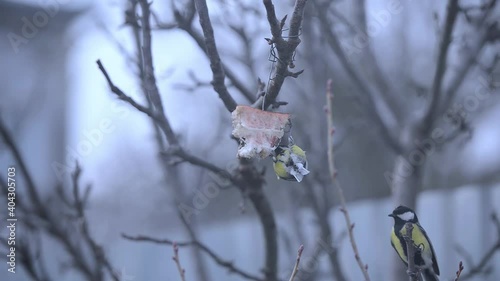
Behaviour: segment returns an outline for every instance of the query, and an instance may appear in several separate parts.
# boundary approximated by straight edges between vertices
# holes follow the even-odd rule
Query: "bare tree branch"
[[[462,261],[460,261],[459,264],[458,271],[456,271],[456,279],[455,277],[454,281],[459,281],[460,277],[461,274],[464,269],[464,267]]]
[[[485,268],[492,259],[496,252],[500,250],[500,221],[497,214],[493,213],[491,217],[493,223],[496,229],[497,233],[497,240],[491,248],[487,251],[476,265],[468,265],[469,269],[466,274],[462,274],[461,281],[466,280],[476,276],[476,275],[483,274]]]
[[[264,183],[263,173],[257,169],[251,160],[245,159],[240,159],[240,164],[235,179],[242,193],[249,198],[261,222],[264,234],[265,246],[265,266],[264,270],[266,277],[266,281],[273,281],[277,280],[278,262],[278,239],[276,223],[273,211],[271,205],[262,188]]]
[[[277,18],[274,6],[271,0],[263,0],[264,5],[267,13],[267,18],[270,26],[272,37],[269,42],[270,44],[274,44],[277,50],[278,56],[275,73],[271,80],[270,79],[266,94],[258,99],[252,106],[261,109],[263,102],[265,109],[271,105],[274,104],[286,77],[291,76],[296,78],[301,72],[293,73],[289,70],[289,67],[293,66],[293,55],[297,47],[301,41],[299,37],[305,6],[308,0],[296,0],[294,10],[290,22],[290,26],[287,40],[284,39],[282,35],[283,26],[286,20],[286,15],[280,22]]]
[[[377,60],[371,44],[371,40],[368,39],[367,45],[364,49],[363,56],[364,61],[362,63],[370,78],[371,77],[378,88],[379,95],[388,106],[388,110],[387,114],[389,114],[391,118],[398,118],[395,116],[399,116],[399,111],[401,108],[398,103],[398,96],[396,96],[390,84],[384,75],[384,73]],[[367,26],[365,0],[356,0],[353,4],[354,12],[361,28],[363,34],[368,34],[367,30]],[[357,33],[360,30],[356,30]]]
[[[313,260],[317,260],[320,254],[324,252],[328,254],[330,266],[333,275],[337,281],[347,281],[339,261],[339,253],[338,249],[332,245],[333,241],[333,235],[330,224],[328,215],[332,206],[329,199],[329,195],[327,194],[325,189],[322,189],[319,197],[323,198],[324,204],[320,205],[319,199],[315,194],[313,188],[307,188],[305,191],[308,197],[314,211],[320,231],[320,240],[322,244],[322,247],[318,247],[316,252],[313,255]],[[304,280],[310,280],[317,273],[310,273]],[[323,186],[323,183],[319,184]],[[310,179],[305,178],[309,181]]]
[[[194,8],[191,14],[190,7],[187,7],[188,11],[186,16],[181,15],[180,11],[179,11],[173,5],[174,16],[178,24],[178,27],[192,37],[203,52],[208,56],[208,50],[207,50],[204,37],[192,28],[192,22],[194,18]],[[224,73],[231,82],[234,87],[250,102],[254,102],[255,98],[253,94],[235,74],[230,70],[232,69],[222,62],[221,61],[224,71]],[[194,4],[194,0],[190,0],[190,5]]]
[[[201,255],[201,252],[199,248],[195,248],[194,251],[195,258],[196,262],[196,271],[199,275],[200,279],[208,281],[209,279],[208,277],[206,265],[204,260]],[[181,212],[179,208],[178,209],[178,216],[182,223],[184,227],[187,231],[190,238],[190,240],[195,241],[193,240],[198,240],[198,237],[193,225],[188,222],[186,218]],[[183,188],[182,184],[181,186],[180,184],[179,189]],[[179,182],[178,178],[176,178],[176,181]],[[180,204],[176,204],[177,206]]]
[[[187,242],[175,242],[171,240],[167,239],[158,239],[140,235],[135,237],[126,234],[122,234],[122,237],[128,240],[135,241],[147,242],[159,244],[171,245],[176,244],[180,247],[193,246],[197,247],[204,252],[209,255],[211,259],[219,265],[229,270],[229,272],[234,273],[244,278],[249,280],[260,281],[265,281],[261,278],[248,273],[234,266],[233,262],[225,260],[220,257],[208,247],[199,241],[196,240]]]
[[[174,146],[179,145],[177,138],[171,127],[169,122],[165,115],[161,112],[153,110],[138,103],[133,99],[129,96],[124,93],[119,87],[115,86],[106,70],[100,60],[97,60],[96,62],[99,68],[105,77],[112,92],[116,94],[120,99],[125,101],[141,112],[142,112],[154,119],[161,128],[170,144],[170,145]]]
[[[99,67],[105,76],[112,91],[122,99],[128,102],[140,111],[148,115],[156,121],[165,133],[171,145],[165,155],[175,155],[183,160],[206,168],[217,173],[222,176],[227,178],[240,187],[243,192],[248,192],[250,198],[260,218],[263,227],[266,244],[266,280],[276,280],[277,264],[277,237],[276,226],[273,213],[269,203],[263,192],[262,187],[263,182],[261,173],[257,172],[254,166],[250,164],[240,166],[240,170],[237,178],[232,177],[229,173],[209,163],[209,162],[193,156],[185,152],[179,145],[177,139],[171,130],[170,124],[164,114],[158,114],[137,103],[112,83],[111,79],[100,62],[98,61]],[[210,33],[211,28],[206,7],[206,3],[197,3],[202,21],[202,26],[205,30],[207,35],[212,38],[207,40],[207,47],[216,51],[215,45],[211,45],[210,41],[213,40],[213,29]],[[170,142],[169,135],[172,132],[172,142]],[[222,69],[219,67],[215,67],[216,72]],[[143,32],[148,32],[148,30],[143,28]],[[205,17],[202,13],[206,13]],[[200,4],[206,8],[201,7]]]
[[[112,267],[103,250],[95,241],[91,236],[90,232],[88,228],[88,223],[84,213],[84,209],[86,205],[86,198],[84,195],[83,199],[80,194],[81,190],[79,184],[81,172],[81,169],[78,163],[77,164],[75,170],[72,175],[72,182],[73,188],[72,192],[74,204],[74,208],[77,213],[77,217],[80,221],[79,223],[80,227],[80,231],[83,238],[89,246],[96,262],[98,267],[104,266],[110,274],[113,280],[120,281],[118,276]]]
[[[445,113],[449,108],[451,103],[456,95],[457,91],[466,79],[465,79],[469,71],[476,62],[481,52],[490,40],[496,24],[494,23],[490,23],[482,22],[479,26],[477,32],[479,33],[476,39],[476,42],[472,42],[472,46],[469,47],[459,68],[457,72],[449,84],[449,87],[444,94],[444,98],[439,107],[436,114],[434,116]],[[486,18],[488,14],[484,14],[484,18]]]
[[[412,239],[413,225],[412,223],[406,223],[405,225],[406,231],[406,235],[404,235],[404,239],[406,243],[407,253],[408,260],[407,258],[408,268],[407,272],[410,281],[418,281],[418,272],[415,266],[414,255],[415,257],[415,248],[414,243]]]
[[[326,100],[327,108],[326,112],[327,118],[327,135],[328,165],[331,179],[333,184],[337,189],[341,207],[340,209],[344,216],[353,252],[354,252],[355,258],[361,271],[363,274],[365,281],[370,281],[370,277],[367,270],[367,265],[363,263],[358,250],[353,231],[354,225],[351,221],[349,213],[346,206],[346,201],[343,192],[342,188],[339,183],[337,177],[337,171],[335,167],[333,144],[334,142],[333,138],[334,134],[333,117],[333,103],[332,82],[330,78],[327,83]]]
[[[431,99],[430,104],[424,118],[423,124],[432,124],[438,109],[440,99],[442,98],[442,86],[444,75],[446,71],[447,67],[448,50],[450,45],[455,24],[458,12],[459,12],[458,0],[449,0],[448,3],[444,29],[442,33],[442,37],[440,43],[436,69],[433,81],[431,93]]]
[[[192,155],[183,150],[179,145],[179,143],[175,134],[172,130],[169,122],[164,115],[158,113],[146,107],[141,105],[129,96],[124,93],[121,89],[114,85],[103,65],[99,59],[97,63],[101,71],[105,77],[112,92],[116,94],[120,99],[127,102],[139,111],[144,113],[153,119],[160,127],[168,139],[171,146],[163,155],[175,155],[185,161],[197,166],[203,167],[223,177],[233,181],[232,177],[227,171],[216,166],[207,161]]]
[[[180,278],[181,276],[181,281],[186,281],[185,276],[185,269],[183,269],[180,263],[179,254],[179,249],[177,243],[174,242],[173,245],[174,256],[172,258],[174,261],[176,265],[179,272]]]
[[[235,111],[236,107],[236,103],[229,93],[224,83],[225,77],[224,69],[222,65],[220,57],[217,49],[215,40],[214,33],[208,12],[207,4],[205,0],[195,0],[196,9],[198,13],[200,20],[200,24],[202,28],[204,35],[205,47],[207,51],[207,55],[210,61],[210,66],[212,70],[213,75],[213,79],[212,83],[214,90],[218,93],[220,98],[223,102],[229,112]]]
[[[0,135],[3,139],[5,144],[10,150],[15,160],[18,164],[21,172],[23,176],[26,181],[26,186],[28,190],[28,195],[33,203],[34,207],[38,209],[43,209],[43,204],[42,206],[41,200],[35,187],[35,184],[31,175],[29,172],[24,160],[19,150],[7,128],[0,117]]]
[[[154,71],[152,54],[150,16],[151,15],[150,8],[150,3],[146,0],[139,0],[142,11],[142,18],[141,16],[143,41],[142,43],[143,65],[144,76],[142,78],[144,82],[144,88],[146,91],[146,95],[150,98],[154,108],[157,111],[161,121],[160,126],[164,132],[169,144],[176,146],[178,145],[178,141],[172,129],[164,111],[160,94],[156,82]]]
[[[34,243],[29,243],[25,237],[19,237],[16,243],[16,251],[18,251],[19,255],[20,262],[23,266],[23,270],[35,281],[48,281],[52,280],[49,276],[42,258],[41,257],[41,251],[40,249],[42,244],[38,240]],[[6,238],[0,238],[0,243],[8,249],[10,247]],[[35,233],[35,234],[39,238]]]
[[[151,100],[155,109],[161,114],[164,115],[164,111],[163,106],[158,88],[156,84],[156,80],[154,72],[153,60],[152,55],[152,43],[151,32],[150,17],[151,13],[150,8],[151,3],[145,0],[139,0],[142,12],[141,20],[142,26],[142,48],[143,66],[144,76],[142,77],[144,81],[146,93]]]
[[[304,247],[305,246],[301,245],[298,250],[296,261],[291,275],[289,281],[293,281],[299,270],[299,266],[301,257]]]
[[[241,41],[243,46],[243,57],[236,56],[236,59],[245,65],[250,73],[252,78],[258,78],[257,72],[256,70],[255,61],[252,56],[254,48],[252,44],[251,36],[248,35],[246,30],[242,27],[232,25],[228,26],[232,29]],[[255,98],[249,101],[254,103]]]

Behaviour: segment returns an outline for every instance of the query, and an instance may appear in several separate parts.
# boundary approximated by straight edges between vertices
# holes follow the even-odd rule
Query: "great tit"
[[[307,165],[306,153],[298,146],[290,142],[289,146],[278,146],[275,151],[275,154],[273,158],[273,167],[278,179],[301,182],[304,176],[308,174]]]
[[[391,234],[391,244],[399,256],[406,266],[408,265],[407,250],[406,242],[404,237],[406,233],[405,223],[413,223],[413,227],[411,240],[413,241],[415,248],[414,260],[416,268],[420,270],[426,281],[439,281],[438,276],[440,273],[434,250],[431,242],[424,229],[419,223],[417,216],[413,210],[407,207],[399,205],[389,216],[394,218],[394,225]]]

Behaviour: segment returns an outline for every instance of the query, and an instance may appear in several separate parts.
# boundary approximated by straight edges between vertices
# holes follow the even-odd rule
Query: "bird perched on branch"
[[[391,234],[391,244],[407,267],[408,265],[407,246],[405,238],[406,234],[406,229],[405,224],[410,222],[413,226],[413,229],[411,233],[411,241],[413,241],[415,249],[414,259],[415,267],[423,274],[425,281],[439,281],[438,276],[440,273],[434,250],[431,242],[424,229],[419,223],[417,216],[413,210],[404,206],[398,206],[389,216],[394,218],[394,225]]]

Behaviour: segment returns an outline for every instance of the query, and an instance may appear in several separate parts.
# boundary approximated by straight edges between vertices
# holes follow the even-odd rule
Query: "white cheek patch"
[[[409,221],[413,220],[415,215],[413,214],[415,213],[409,212],[405,212],[405,213],[398,215],[396,215],[404,221]]]

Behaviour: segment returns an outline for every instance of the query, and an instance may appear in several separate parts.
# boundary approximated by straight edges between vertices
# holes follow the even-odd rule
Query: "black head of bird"
[[[418,218],[414,211],[411,209],[405,206],[400,205],[395,209],[394,210],[389,216],[394,218],[396,224],[403,224],[407,222],[418,223]]]

